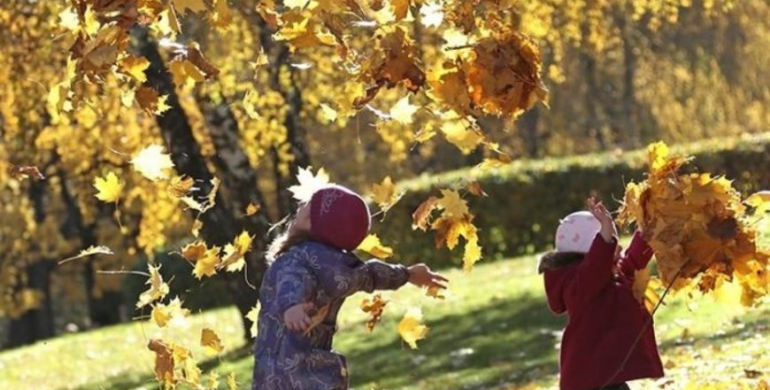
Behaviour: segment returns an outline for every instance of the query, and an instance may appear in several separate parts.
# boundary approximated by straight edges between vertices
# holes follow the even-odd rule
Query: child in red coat
[[[663,377],[663,369],[658,352],[651,317],[643,305],[634,297],[632,289],[635,272],[646,267],[653,253],[637,230],[624,257],[619,256],[621,248],[617,244],[617,233],[612,217],[602,204],[588,199],[589,211],[575,212],[562,220],[556,234],[556,250],[542,257],[538,271],[544,274],[545,286],[549,308],[556,314],[567,313],[568,322],[562,338],[560,357],[560,390],[586,390],[593,389],[616,390],[630,389],[624,382],[637,379]]]

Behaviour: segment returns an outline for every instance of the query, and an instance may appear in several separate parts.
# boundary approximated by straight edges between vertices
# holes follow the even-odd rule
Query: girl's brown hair
[[[562,252],[552,251],[542,256],[538,265],[538,273],[542,273],[547,270],[560,268],[569,265],[579,262],[585,257],[585,253],[571,252]]]
[[[277,257],[286,252],[293,246],[305,241],[309,238],[309,233],[307,232],[291,228],[291,224],[290,222],[288,228],[271,242],[266,252],[266,260],[268,265],[273,263]]]

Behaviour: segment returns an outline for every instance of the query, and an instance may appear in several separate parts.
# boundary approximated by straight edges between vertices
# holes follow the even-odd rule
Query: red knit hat
[[[332,185],[317,190],[312,196],[310,202],[311,224],[311,235],[314,239],[337,248],[347,250],[356,249],[368,234],[370,226],[370,213],[366,202],[356,193],[342,186]]]

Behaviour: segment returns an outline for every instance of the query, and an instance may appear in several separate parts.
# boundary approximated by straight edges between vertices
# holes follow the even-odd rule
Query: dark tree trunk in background
[[[248,160],[238,155],[237,144],[233,142],[233,129],[224,127],[220,129],[220,146],[229,145],[231,154],[222,149],[217,164],[228,169],[222,171],[222,190],[235,199],[227,204],[221,196],[217,196],[216,205],[198,217],[203,224],[201,235],[207,244],[222,246],[230,242],[247,226],[255,226],[255,231],[249,231],[256,237],[251,251],[247,253],[245,272],[255,285],[261,279],[263,266],[262,255],[266,239],[267,219],[259,213],[249,218],[240,218],[244,210],[235,210],[233,203],[242,204],[247,199],[255,200],[261,204],[256,186],[256,177],[245,173]],[[137,28],[136,33],[138,51],[152,63],[146,72],[148,86],[154,88],[164,95],[168,95],[167,103],[170,109],[156,119],[162,135],[169,150],[177,172],[195,179],[203,194],[207,194],[212,188],[210,182],[214,177],[207,166],[199,145],[195,139],[188,119],[178,100],[170,74],[167,70],[155,42],[151,42],[145,29]],[[245,330],[250,325],[244,317],[254,305],[258,297],[258,291],[251,287],[242,273],[219,272],[225,281],[232,299],[241,314]]]
[[[11,320],[8,347],[15,347],[28,344],[54,336],[55,332],[54,325],[54,318],[51,301],[50,275],[55,265],[50,259],[40,259],[25,268],[27,283],[20,287],[34,289],[42,295],[40,305],[35,309],[27,311],[21,317]],[[29,195],[32,200],[35,220],[39,223],[43,222],[45,218],[46,192],[46,183],[42,181],[33,181],[30,186]]]
[[[97,297],[95,293],[96,275],[95,259],[90,257],[84,260],[83,274],[84,280],[84,289],[87,297],[90,326],[104,326],[117,324],[123,321],[121,310],[124,304],[121,291],[104,291]],[[75,197],[67,184],[67,173],[63,170],[59,170],[58,175],[60,179],[61,193],[62,200],[66,207],[67,215],[62,225],[62,235],[67,238],[78,237],[84,249],[97,244],[95,223],[86,225],[83,220],[82,213]],[[100,204],[100,214],[107,214],[106,210]]]
[[[538,156],[540,151],[540,140],[538,132],[538,125],[540,113],[540,107],[536,106],[526,112],[517,120],[517,124],[519,131],[525,142],[527,156],[530,158],[534,158]]]

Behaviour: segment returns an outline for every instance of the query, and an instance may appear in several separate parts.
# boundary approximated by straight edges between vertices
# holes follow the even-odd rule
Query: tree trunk
[[[146,71],[147,85],[168,96],[167,103],[170,109],[156,119],[162,136],[171,154],[171,158],[178,173],[195,179],[204,194],[212,189],[211,181],[214,177],[208,168],[199,146],[193,135],[188,119],[178,100],[170,74],[167,70],[155,43],[150,41],[147,30],[143,28],[136,28],[138,51],[150,61],[150,66]],[[228,206],[221,197],[217,197],[217,202],[212,208],[199,216],[202,223],[201,236],[210,245],[222,246],[232,241],[243,229],[245,225],[257,226],[263,228],[251,234],[256,234],[256,245],[247,253],[245,271],[249,277],[255,280],[261,280],[263,265],[261,260],[266,238],[262,231],[266,226],[266,219],[259,214],[245,219],[247,222],[242,224],[238,219],[243,210],[235,210],[232,205]],[[235,171],[223,170],[223,189],[234,197],[252,197],[257,187],[248,188],[252,179],[257,182],[254,176],[234,176],[243,173],[244,164],[235,153],[231,156],[221,155],[219,161]],[[227,288],[242,317],[244,329],[248,329],[249,325],[245,317],[254,305],[258,297],[258,293],[240,273],[225,272],[222,276],[225,280]],[[231,133],[226,136],[223,143],[233,147],[232,151],[236,152]],[[246,189],[246,196],[238,192]]]
[[[118,291],[104,292],[99,297],[95,296],[96,271],[93,257],[84,260],[83,274],[84,278],[84,289],[87,297],[90,326],[104,326],[117,324],[123,321],[121,310],[123,303],[122,293]],[[60,181],[62,202],[66,205],[67,216],[62,225],[62,235],[66,238],[79,237],[83,249],[97,244],[95,224],[86,225],[83,220],[82,213],[75,197],[67,184],[67,173],[63,170],[59,170],[58,174]],[[105,213],[100,206],[100,215]]]
[[[525,141],[527,155],[531,158],[535,158],[539,155],[540,149],[540,138],[538,132],[538,125],[540,113],[540,107],[533,107],[533,108],[524,113],[518,120],[517,124]]]
[[[623,86],[622,103],[623,127],[622,131],[625,131],[626,136],[618,135],[617,139],[624,139],[628,140],[626,146],[630,148],[636,147],[640,145],[642,141],[638,123],[637,107],[635,95],[635,87],[634,83],[636,71],[637,60],[634,51],[634,47],[635,43],[633,26],[630,25],[627,14],[624,9],[621,8],[616,11],[616,16],[617,24],[621,34],[623,51]]]
[[[21,317],[11,320],[8,347],[15,347],[28,344],[54,336],[55,332],[54,325],[54,317],[51,302],[50,275],[55,265],[48,259],[40,259],[26,267],[27,285],[22,287],[34,289],[42,294],[41,304],[36,308],[25,312]],[[32,201],[35,221],[41,224],[45,218],[45,182],[39,181],[32,181],[29,192]]]

